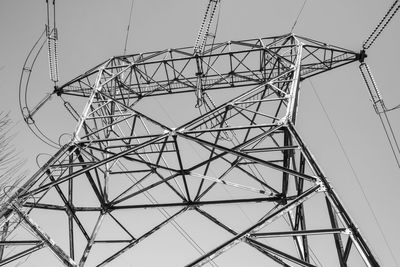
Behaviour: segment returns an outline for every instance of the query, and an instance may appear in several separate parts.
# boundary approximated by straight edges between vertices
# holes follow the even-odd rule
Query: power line
[[[355,170],[345,149],[343,144],[336,130],[335,129],[327,111],[324,106],[321,99],[318,94],[310,78],[309,80],[310,84],[314,93],[315,94],[320,105],[326,117],[335,136],[345,157],[355,179],[360,189],[369,209],[372,214],[376,224],[377,225],[381,235],[383,237],[385,244],[387,247],[391,255],[393,262],[397,265],[395,266],[399,266],[399,265],[389,244],[381,226],[374,211],[370,202]]]
[[[125,37],[124,51],[123,53],[125,56],[126,52],[126,51],[128,40],[130,29],[131,21],[132,17],[134,0],[131,0],[130,13],[129,18],[129,22],[127,27],[126,38]]]
[[[295,27],[302,12],[304,8],[307,1],[308,0],[304,0],[303,4],[299,12],[298,13],[298,14],[294,23],[290,31],[292,33]]]

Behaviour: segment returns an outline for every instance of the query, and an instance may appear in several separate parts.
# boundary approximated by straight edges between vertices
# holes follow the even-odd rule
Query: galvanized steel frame
[[[2,250],[23,245],[31,248],[0,259],[1,266],[46,246],[67,266],[84,266],[93,245],[118,243],[127,245],[97,262],[97,267],[106,265],[168,224],[175,223],[175,218],[191,210],[233,236],[228,240],[186,265],[201,266],[207,263],[215,264],[213,260],[240,242],[247,244],[278,264],[284,266],[316,266],[310,257],[309,237],[317,235],[331,235],[337,253],[338,265],[347,266],[350,253],[358,253],[367,266],[379,266],[365,241],[297,131],[295,127],[299,98],[299,83],[310,77],[359,60],[361,54],[302,37],[289,34],[280,36],[240,41],[233,41],[207,46],[203,54],[193,54],[193,48],[171,49],[147,53],[113,57],[54,90],[59,95],[89,98],[82,114],[71,112],[77,121],[73,140],[61,148],[10,200],[10,205],[1,211],[2,239],[0,243]],[[170,128],[138,110],[135,106],[143,99],[172,94],[194,94],[199,82],[204,92],[242,87],[247,88],[240,96],[228,99],[217,107],[208,107],[205,113],[176,128]],[[274,207],[255,223],[243,231],[235,230],[226,222],[204,210],[206,206],[238,204],[239,203],[269,203]],[[29,216],[37,210],[63,212],[67,215],[69,250],[68,255],[42,230],[36,227]],[[158,209],[165,218],[138,237],[113,215],[115,210]],[[331,226],[318,229],[308,229],[304,204],[314,195],[324,195]],[[129,238],[121,240],[96,238],[105,216],[110,216]],[[97,200],[97,205],[76,205],[74,193],[76,179],[85,179]],[[204,200],[217,186],[234,187],[251,193],[247,197]],[[186,150],[181,148],[183,141],[192,144],[209,155],[202,160],[189,166],[182,157]],[[141,177],[112,199],[109,186],[120,176],[129,176],[140,173]],[[264,238],[292,237],[298,255],[265,244]],[[22,224],[34,232],[37,240],[13,240],[8,233],[10,223],[14,223],[18,229]],[[264,231],[267,226],[283,216],[290,221],[290,230]],[[91,212],[98,215],[94,228],[87,229],[78,214],[82,212]],[[281,176],[280,186],[270,183],[266,173],[252,173],[257,168],[272,170]],[[153,189],[162,187],[173,196],[170,201],[158,201],[149,192]],[[80,232],[87,242],[84,250],[77,253],[75,239],[76,231]],[[41,200],[51,191],[59,195],[62,204],[46,203]],[[218,176],[214,177],[209,172],[218,163],[230,166]],[[238,170],[243,177],[243,183],[228,181],[231,170]],[[139,195],[147,197],[148,203],[133,204],[128,201]],[[176,159],[172,163],[165,158],[171,155]],[[193,190],[193,178],[200,181]],[[168,208],[178,208],[177,212],[169,213]],[[250,180],[253,187],[245,183]],[[125,167],[135,163],[135,167]]]

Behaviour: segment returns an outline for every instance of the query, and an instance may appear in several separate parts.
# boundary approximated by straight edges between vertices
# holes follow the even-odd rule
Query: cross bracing
[[[77,121],[73,140],[64,146],[12,197],[8,207],[2,210],[2,251],[12,251],[2,258],[1,266],[47,247],[67,266],[100,266],[116,264],[128,254],[131,262],[136,262],[135,251],[142,247],[151,251],[152,255],[159,255],[153,245],[165,236],[165,229],[178,230],[186,237],[188,252],[185,256],[172,246],[173,242],[167,238],[169,250],[176,252],[172,266],[232,265],[228,259],[250,251],[272,266],[320,266],[327,253],[337,255],[328,262],[333,266],[349,266],[362,262],[368,266],[379,266],[359,230],[347,212],[302,138],[296,126],[301,80],[362,59],[365,55],[291,34],[282,36],[241,41],[232,41],[207,47],[202,55],[192,53],[193,48],[171,49],[148,53],[113,57],[67,83],[55,89],[58,95],[88,98],[82,113],[72,112]],[[186,103],[180,101],[186,94],[192,101],[199,82],[204,93],[216,94],[215,104],[206,106],[200,114],[186,109]],[[174,117],[169,120],[154,114],[155,105],[166,104],[170,99],[175,99],[167,111],[185,118]],[[204,232],[197,240],[197,251],[189,247],[194,244],[185,236],[185,232]],[[44,214],[61,225],[62,231],[53,231],[50,221],[43,221]],[[232,208],[239,208],[233,213],[226,212]]]
[[[197,76],[201,75],[204,91],[242,86],[257,85],[279,75],[282,71],[287,70],[294,64],[295,56],[292,51],[297,45],[291,41],[293,34],[274,37],[237,41],[230,41],[210,46],[203,55],[193,54],[192,47],[177,49],[167,49],[153,52],[113,57],[58,88],[60,93],[88,97],[92,91],[99,73],[101,71],[103,81],[110,81],[103,90],[106,93],[117,95],[123,99],[133,101],[142,97],[189,91],[196,87]],[[302,37],[296,36],[295,38],[303,43],[302,63],[300,74],[302,80],[307,78],[354,61],[361,55],[355,52]]]

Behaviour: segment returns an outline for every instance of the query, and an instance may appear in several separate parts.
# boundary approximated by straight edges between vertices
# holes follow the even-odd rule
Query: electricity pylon
[[[72,141],[64,146],[13,196],[1,212],[1,266],[47,247],[67,266],[103,266],[107,265],[124,266],[117,261],[128,254],[129,262],[136,263],[136,248],[150,249],[149,258],[162,260],[162,253],[154,248],[161,242],[177,262],[158,262],[164,266],[236,266],[228,259],[249,257],[249,266],[255,266],[250,258],[262,258],[268,266],[359,266],[361,261],[367,266],[379,266],[362,235],[339,199],[296,127],[300,83],[310,77],[356,61],[362,61],[365,55],[295,35],[290,34],[274,37],[221,43],[205,47],[204,54],[194,53],[192,48],[172,49],[147,53],[113,57],[56,89],[54,93],[64,97],[84,99],[86,103],[82,113],[71,112],[77,121]],[[186,119],[194,114],[195,92],[201,82],[202,93],[212,94],[217,104],[206,113]],[[166,237],[166,232],[185,238],[186,251],[178,246],[179,240]],[[163,114],[156,114],[157,105],[168,106]],[[196,238],[190,234],[198,233]]]

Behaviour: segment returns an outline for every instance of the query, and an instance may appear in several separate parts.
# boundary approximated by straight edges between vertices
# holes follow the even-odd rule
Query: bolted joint
[[[283,117],[277,121],[277,124],[281,126],[282,125],[287,125],[289,120],[291,119],[291,116],[285,116]]]
[[[230,103],[228,103],[225,107],[226,111],[228,111],[234,108],[234,103],[232,102]]]
[[[188,170],[184,170],[186,169],[182,170],[179,172],[181,176],[182,175],[191,175],[191,172]]]
[[[195,73],[196,77],[205,77],[205,74],[201,71]]]
[[[240,160],[239,159],[235,159],[231,164],[231,166],[236,166]]]
[[[54,93],[58,96],[60,96],[62,94],[63,90],[56,85],[55,84],[54,89],[53,93]]]
[[[103,204],[101,207],[100,213],[103,214],[109,213],[109,212],[113,210],[113,207],[111,203],[107,202],[108,203]]]
[[[358,59],[360,63],[363,63],[365,59],[367,56],[367,55],[364,49],[363,50],[362,49],[358,55],[357,53],[357,61]]]
[[[353,234],[351,230],[348,228],[346,229],[345,229],[343,234],[350,235],[352,235]]]
[[[170,132],[169,130],[169,136],[177,136],[176,129],[177,128],[172,128]]]
[[[319,184],[319,187],[317,191],[318,192],[326,192],[327,190],[327,189],[324,183],[320,180],[319,179],[316,183],[318,186]]]

